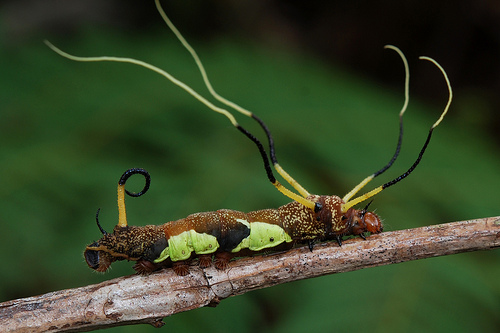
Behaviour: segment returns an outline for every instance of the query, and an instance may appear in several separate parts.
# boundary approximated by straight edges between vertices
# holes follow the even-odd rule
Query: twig
[[[311,253],[307,247],[297,248],[286,252],[241,259],[231,262],[228,270],[222,272],[212,268],[203,270],[193,266],[188,276],[176,276],[171,269],[163,270],[148,276],[127,276],[84,287],[53,292],[47,294],[0,303],[0,325],[3,331],[30,332],[79,332],[130,324],[149,323],[157,327],[163,326],[162,318],[181,312],[205,306],[215,306],[223,299],[250,291],[292,281],[365,268],[463,252],[500,248],[500,216],[390,232],[369,236],[365,242],[358,238],[345,241],[341,248],[334,242],[316,245]]]

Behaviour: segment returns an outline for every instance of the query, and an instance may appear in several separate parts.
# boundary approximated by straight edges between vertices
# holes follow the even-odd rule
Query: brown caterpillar
[[[106,61],[130,63],[144,67],[158,73],[183,89],[211,109],[227,117],[236,128],[256,144],[263,160],[268,179],[281,193],[295,201],[275,209],[268,209],[245,213],[229,210],[191,214],[185,218],[158,226],[127,226],[124,198],[126,193],[132,196],[140,196],[148,190],[151,176],[143,169],[129,169],[121,177],[118,186],[119,221],[112,233],[105,232],[96,217],[97,224],[104,237],[86,247],[84,255],[88,265],[94,270],[105,272],[114,261],[121,260],[137,261],[133,268],[139,273],[146,274],[162,267],[172,265],[177,274],[184,275],[188,273],[187,261],[197,256],[201,267],[208,267],[215,256],[215,266],[219,269],[224,269],[235,254],[242,256],[270,249],[290,248],[295,243],[307,243],[312,251],[314,241],[335,240],[341,245],[342,237],[351,235],[365,237],[365,233],[379,233],[383,229],[379,217],[365,208],[357,211],[354,206],[370,198],[407,177],[420,162],[430,140],[434,128],[440,124],[447,112],[452,100],[452,90],[445,71],[435,60],[424,56],[420,58],[431,62],[439,68],[445,79],[449,92],[449,100],[439,119],[431,126],[427,138],[414,163],[407,171],[394,179],[360,196],[353,198],[366,184],[392,166],[399,154],[403,133],[402,118],[408,104],[409,70],[406,59],[399,49],[389,45],[385,47],[396,51],[403,60],[406,75],[405,86],[405,102],[400,113],[400,131],[395,153],[386,166],[366,178],[343,197],[312,195],[288,174],[277,162],[271,133],[263,121],[252,113],[217,94],[208,79],[204,68],[197,54],[173,25],[159,4],[159,0],[155,0],[160,15],[194,59],[201,73],[206,86],[215,99],[238,112],[255,120],[265,131],[269,144],[269,157],[260,141],[237,123],[235,117],[227,110],[214,105],[185,84],[159,68],[136,59],[113,57],[77,57],[64,52],[46,41],[48,46],[62,56],[75,61]],[[131,193],[124,189],[126,181],[132,174],[142,174],[146,180],[145,188],[139,193]],[[274,168],[298,193],[292,192],[275,179],[271,164]]]

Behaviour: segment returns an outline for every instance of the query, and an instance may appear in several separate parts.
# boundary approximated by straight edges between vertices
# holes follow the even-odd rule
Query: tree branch
[[[28,332],[79,332],[130,324],[148,323],[160,328],[163,324],[162,318],[181,312],[205,306],[215,306],[223,299],[250,291],[292,281],[365,268],[463,252],[500,248],[500,216],[383,233],[368,237],[366,241],[356,238],[345,241],[341,248],[334,242],[316,245],[311,253],[306,246],[285,252],[246,258],[231,262],[228,270],[221,272],[211,267],[204,270],[194,266],[188,276],[176,276],[171,269],[163,270],[148,276],[127,276],[84,287],[53,292],[47,294],[0,303],[0,327],[5,331]]]

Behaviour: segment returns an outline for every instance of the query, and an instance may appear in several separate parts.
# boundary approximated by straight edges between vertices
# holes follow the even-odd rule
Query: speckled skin
[[[336,196],[322,196],[312,195],[307,198],[322,205],[317,213],[297,202],[292,202],[276,209],[266,209],[246,213],[225,209],[212,212],[195,213],[179,220],[168,222],[161,226],[127,227],[116,226],[112,233],[104,235],[99,241],[87,246],[84,255],[89,266],[98,271],[106,271],[113,261],[120,260],[138,261],[134,268],[137,272],[145,274],[172,263],[176,272],[181,275],[189,273],[185,260],[176,260],[181,254],[188,258],[200,255],[200,266],[205,267],[210,263],[212,254],[216,257],[216,268],[224,269],[232,256],[241,250],[246,254],[250,248],[247,241],[258,236],[263,248],[272,249],[285,243],[300,243],[318,240],[336,240],[341,244],[342,237],[346,235],[359,235],[364,238],[364,232],[378,233],[382,231],[380,219],[373,213],[362,210],[349,209],[345,214],[341,212],[342,199]],[[194,250],[192,244],[198,240],[208,238],[214,242],[213,250],[205,251],[202,256]],[[281,237],[280,241],[272,234],[262,236],[262,230],[268,229],[278,230]],[[185,233],[194,230],[195,239],[191,235]]]

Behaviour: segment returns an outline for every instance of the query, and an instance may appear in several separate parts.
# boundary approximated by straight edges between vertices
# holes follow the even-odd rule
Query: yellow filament
[[[238,123],[232,114],[225,109],[216,106],[198,93],[190,87],[167,72],[155,66],[145,62],[131,58],[106,56],[98,57],[82,57],[71,55],[63,51],[56,47],[48,41],[44,41],[52,50],[62,56],[71,60],[83,62],[95,62],[104,61],[130,63],[140,66],[158,73],[186,91],[192,96],[212,110],[227,117],[233,126],[237,127]],[[199,57],[196,52],[185,39],[168,17],[162,7],[159,0],[155,0],[156,7],[165,22],[178,39],[191,55],[200,71],[204,82],[211,95],[220,102],[249,117],[252,117],[253,113],[219,95],[213,88],[209,80],[204,67]],[[282,168],[276,164],[274,166],[278,173],[305,198],[310,194]],[[278,190],[293,200],[297,197],[292,191],[282,191],[280,186]],[[315,204],[306,199],[307,207]]]
[[[199,57],[196,52],[186,40],[175,26],[168,17],[162,7],[159,0],[154,0],[158,11],[165,22],[181,43],[186,48],[193,58],[200,71],[204,82],[211,95],[219,101],[224,104],[249,117],[252,117],[252,112],[249,111],[219,95],[213,88],[209,80],[204,67]]]
[[[408,106],[409,102],[409,83],[410,75],[409,66],[407,60],[402,51],[398,48],[392,45],[385,45],[384,48],[393,50],[397,52],[403,62],[405,73],[405,82],[404,86],[405,98],[403,106],[399,114],[400,122]],[[376,177],[372,174],[364,179],[362,182],[357,185],[348,193],[343,197],[343,201],[346,202],[348,201],[365,186],[372,180]]]
[[[186,40],[168,17],[162,7],[159,0],[155,0],[156,8],[167,25],[190,54],[193,58],[202,76],[204,82],[211,95],[216,99],[222,103],[251,118],[254,113],[223,97],[217,93],[211,84],[206,73],[206,71],[197,53]],[[303,187],[293,178],[278,164],[273,164],[275,170],[294,188],[305,198],[311,194]],[[293,199],[289,194],[282,193]]]
[[[453,94],[451,85],[447,75],[445,71],[439,63],[433,59],[422,55],[419,59],[429,61],[433,63],[441,72],[446,82],[449,94],[449,97],[446,105],[443,111],[438,119],[431,127],[431,131],[441,123],[448,111],[451,104],[453,98]],[[373,190],[350,201],[346,201],[342,206],[341,210],[344,213],[350,208],[357,204],[362,202],[374,196],[383,190],[383,186],[379,186]]]
[[[228,118],[235,127],[238,125],[233,115],[228,111],[215,105],[199,94],[190,87],[167,72],[155,66],[145,62],[131,58],[107,56],[93,57],[80,57],[69,54],[59,49],[48,41],[44,41],[53,51],[64,57],[74,61],[85,62],[102,62],[106,61],[113,62],[129,63],[140,66],[155,72],[170,80],[170,81],[184,90],[209,108],[218,113],[222,114]]]
[[[425,60],[432,62],[435,66],[439,68],[439,69],[443,75],[447,85],[449,94],[449,98],[444,110],[440,117],[432,126],[432,128],[434,128],[438,126],[441,122],[447,113],[450,106],[453,98],[453,94],[450,82],[446,73],[446,72],[439,63],[438,63],[433,59],[429,57],[423,56],[422,56],[418,59]]]
[[[294,188],[305,198],[309,196],[311,194],[304,188],[294,179],[277,163],[273,165],[275,166],[274,167],[281,176]]]
[[[315,206],[315,202],[312,201],[304,198],[295,193],[294,193],[285,187],[280,183],[276,180],[273,184],[281,193],[293,200],[298,202],[306,207],[307,207],[314,211]]]
[[[402,60],[404,65],[405,73],[405,82],[404,86],[405,92],[405,100],[402,108],[399,114],[400,117],[402,117],[406,110],[409,103],[409,83],[410,75],[409,66],[406,58],[401,50],[395,46],[391,45],[385,45],[384,48],[386,49],[390,49],[396,51]]]
[[[363,181],[356,186],[348,193],[344,196],[342,200],[345,202],[349,201],[355,194],[367,184],[374,178],[374,175],[372,174],[364,179]]]
[[[118,185],[117,193],[118,201],[118,209],[119,217],[118,226],[122,227],[126,227],[127,225],[126,211],[125,204],[125,185]]]
[[[348,209],[374,196],[383,190],[383,186],[380,186],[376,188],[367,193],[364,194],[350,201],[343,204],[342,203],[341,209],[342,213],[346,213]]]

